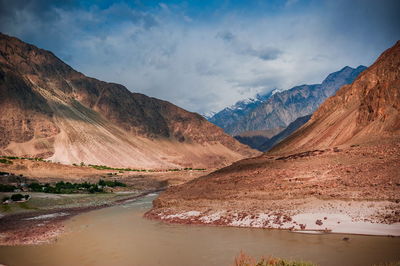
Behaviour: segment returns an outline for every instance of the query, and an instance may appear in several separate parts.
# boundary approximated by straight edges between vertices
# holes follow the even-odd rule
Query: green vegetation
[[[87,182],[81,183],[73,183],[61,181],[59,182],[58,182],[53,186],[48,183],[44,184],[40,184],[35,182],[28,185],[28,186],[31,191],[38,192],[50,193],[59,194],[68,194],[85,192],[86,191],[90,193],[101,192],[105,192],[96,184],[92,184]]]
[[[242,252],[235,258],[234,265],[237,266],[315,266],[317,265],[309,262],[297,261],[287,260],[279,258],[275,258],[271,257],[267,258],[262,258],[259,260],[257,260],[249,256]]]
[[[8,185],[0,184],[0,192],[14,192],[17,188],[17,187],[12,185]]]
[[[104,187],[126,187],[126,184],[115,180],[113,181],[99,180],[98,184],[87,183],[89,182],[80,183],[76,183],[66,182],[62,181],[58,182],[53,186],[48,183],[44,184],[40,184],[36,182],[29,184],[28,187],[31,191],[38,192],[50,193],[59,194],[67,194],[87,192],[92,193],[100,193],[104,192]]]
[[[95,165],[89,164],[88,166],[98,170],[110,170],[119,171],[120,173],[132,171],[137,172],[160,172],[165,171],[169,172],[174,171],[203,171],[207,169],[201,168],[180,168],[182,169],[177,168],[164,170],[150,170],[142,169],[122,168],[116,168],[103,165]],[[72,164],[75,166],[77,166],[77,164]]]
[[[115,180],[113,181],[100,180],[98,183],[98,185],[102,186],[115,187],[126,187],[126,184],[123,183]]]
[[[144,172],[148,170],[139,169],[123,168],[116,168],[110,167],[103,165],[95,165],[89,164],[88,166],[98,170],[106,170],[123,171],[121,172],[127,171],[129,171]]]
[[[24,199],[24,200],[28,200],[30,196],[28,195],[17,194],[13,194],[11,197],[11,200],[14,201],[20,201]]]
[[[23,159],[25,160],[40,161],[45,161],[44,159],[39,157],[35,158],[26,157],[10,156],[2,156],[0,157],[4,159],[1,159],[0,160],[1,163],[1,160],[5,159],[5,160],[9,159],[7,160]]]
[[[0,161],[0,163],[8,164],[12,164],[12,161],[9,160],[4,158],[1,158]]]
[[[2,201],[3,203],[9,200],[14,201],[28,200],[30,197],[29,195],[15,194],[14,193],[11,197],[7,196],[3,197]]]

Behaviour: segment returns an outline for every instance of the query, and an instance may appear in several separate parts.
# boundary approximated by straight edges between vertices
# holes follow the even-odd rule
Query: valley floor
[[[164,189],[169,186],[180,184],[209,172],[209,170],[197,169],[179,169],[144,171],[122,171],[114,169],[97,169],[87,166],[75,166],[28,159],[7,159],[4,164],[0,162],[0,184],[17,186],[34,182],[42,184],[49,183],[53,185],[60,181],[75,183],[89,182],[94,185],[100,180],[118,181],[124,183],[126,187],[107,188],[107,193],[97,193],[91,194],[85,193],[65,194],[42,193],[23,190],[19,192],[0,192],[0,199],[18,193],[31,195],[27,202],[16,202],[0,205],[0,245],[16,245],[37,244],[54,240],[63,232],[63,222],[78,214],[93,210],[122,204]]]

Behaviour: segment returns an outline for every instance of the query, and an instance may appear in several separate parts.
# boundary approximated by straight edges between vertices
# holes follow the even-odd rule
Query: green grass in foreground
[[[296,261],[286,260],[284,259],[271,257],[267,258],[262,258],[258,260],[255,259],[249,256],[242,252],[235,258],[234,265],[235,266],[315,266],[317,265],[310,262]]]

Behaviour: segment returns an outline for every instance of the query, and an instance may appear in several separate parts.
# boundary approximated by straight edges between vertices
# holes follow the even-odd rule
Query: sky
[[[345,66],[371,65],[380,54],[400,39],[400,1],[396,0],[252,0],[243,1],[233,0],[157,1],[153,0],[87,1],[64,0],[0,0],[0,31],[42,48],[49,50],[75,69],[87,75],[101,80],[123,84],[131,91],[166,100],[190,111],[204,114],[222,109],[240,100],[276,89],[288,89],[296,85],[319,83],[330,73],[339,70]]]

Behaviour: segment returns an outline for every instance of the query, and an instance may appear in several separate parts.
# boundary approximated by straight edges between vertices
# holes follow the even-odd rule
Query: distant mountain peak
[[[331,73],[325,78],[321,84],[304,85],[296,86],[288,90],[273,89],[267,93],[257,95],[253,98],[239,101],[233,105],[218,112],[207,120],[221,127],[228,133],[232,135],[238,135],[243,132],[262,130],[269,130],[277,128],[284,128],[294,121],[298,118],[312,114],[325,99],[331,96],[342,86],[350,83],[367,67],[361,66],[354,68],[345,65],[341,70]]]

